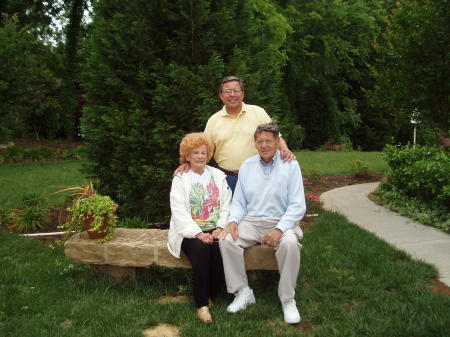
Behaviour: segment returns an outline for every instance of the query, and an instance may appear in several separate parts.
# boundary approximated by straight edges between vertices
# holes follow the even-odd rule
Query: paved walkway
[[[374,234],[394,246],[409,253],[414,258],[419,259],[436,266],[439,272],[439,280],[450,287],[450,235],[428,226],[423,225],[405,217],[400,216],[384,208],[379,206],[368,199],[367,195],[377,188],[378,183],[367,183],[338,188],[324,193],[320,196],[326,210],[338,212],[346,216],[350,221]]]

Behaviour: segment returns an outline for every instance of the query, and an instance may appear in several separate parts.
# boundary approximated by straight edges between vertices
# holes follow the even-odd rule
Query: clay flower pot
[[[85,220],[83,224],[84,229],[86,230],[88,234],[91,239],[102,239],[106,237],[106,236],[109,232],[108,227],[112,227],[111,226],[115,227],[115,224],[111,224],[109,221],[109,217],[107,213],[103,217],[103,222],[101,226],[97,228],[94,228],[93,224],[94,220],[94,217],[90,216],[88,216]],[[115,216],[115,211],[119,206],[115,203],[114,208],[113,216]]]
[[[103,239],[107,234],[106,228],[109,226],[108,219],[109,218],[105,215],[103,222],[103,224],[100,228],[96,229],[94,229],[92,224],[95,218],[91,217],[87,217],[83,225],[88,234],[91,239]]]

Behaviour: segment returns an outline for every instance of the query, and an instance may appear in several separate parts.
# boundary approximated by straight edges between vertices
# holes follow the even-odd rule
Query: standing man
[[[219,90],[219,96],[224,105],[222,109],[210,117],[206,125],[204,132],[211,137],[215,147],[214,159],[218,166],[227,176],[227,181],[233,192],[236,185],[239,169],[244,160],[256,154],[255,146],[253,136],[254,131],[258,125],[270,122],[271,119],[263,108],[253,105],[248,105],[243,102],[244,96],[244,85],[241,78],[234,76],[227,76],[222,80]],[[295,160],[295,155],[289,150],[285,141],[280,137],[278,148],[280,151],[282,160],[290,161]],[[189,168],[185,166],[181,166],[173,173],[183,172]]]
[[[220,248],[223,260],[227,289],[229,293],[235,294],[235,299],[227,308],[228,312],[233,313],[243,310],[250,305],[255,303],[254,291],[249,288],[244,261],[243,253],[245,248],[261,243],[274,247],[280,275],[278,294],[282,305],[285,322],[292,324],[299,323],[301,318],[295,302],[295,291],[300,265],[300,246],[298,242],[303,236],[301,229],[297,226],[297,222],[304,216],[306,209],[301,171],[297,161],[286,162],[281,160],[281,154],[278,149],[280,140],[278,127],[273,122],[258,126],[254,133],[254,137],[258,154],[246,160],[240,167],[239,176],[228,220],[228,225],[220,241]]]

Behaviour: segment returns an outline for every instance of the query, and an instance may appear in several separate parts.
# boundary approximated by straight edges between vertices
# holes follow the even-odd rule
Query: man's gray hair
[[[279,130],[277,123],[274,121],[271,122],[259,125],[256,129],[254,133],[254,138],[256,141],[257,136],[263,132],[269,132],[273,134],[275,138],[275,139],[279,138],[280,131]]]
[[[222,81],[220,85],[219,91],[222,92],[224,84],[228,82],[235,81],[237,81],[239,84],[242,91],[244,91],[244,85],[243,81],[240,77],[234,76],[226,76]]]

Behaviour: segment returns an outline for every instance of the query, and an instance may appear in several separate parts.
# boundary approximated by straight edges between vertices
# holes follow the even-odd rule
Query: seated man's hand
[[[295,154],[288,149],[289,148],[285,148],[280,151],[281,153],[281,158],[284,162],[285,161],[291,162],[292,160],[296,160],[296,158]]]
[[[207,244],[212,244],[213,242],[213,236],[209,233],[202,233],[204,232],[197,234],[198,235],[194,236],[203,242]]]
[[[212,233],[213,239],[217,240],[217,239],[221,238],[222,234],[224,231],[224,229],[220,227],[217,227]]]
[[[279,229],[275,229],[265,234],[262,239],[261,244],[269,245],[270,246],[274,247],[277,245],[283,234],[283,232]]]
[[[222,239],[224,239],[225,238],[227,234],[230,234],[232,236],[233,240],[236,240],[238,236],[238,226],[236,222],[231,222],[223,231],[220,237]]]
[[[174,171],[173,176],[176,176],[178,173],[182,174],[186,172],[190,169],[190,164],[188,163],[184,163],[182,164]]]

